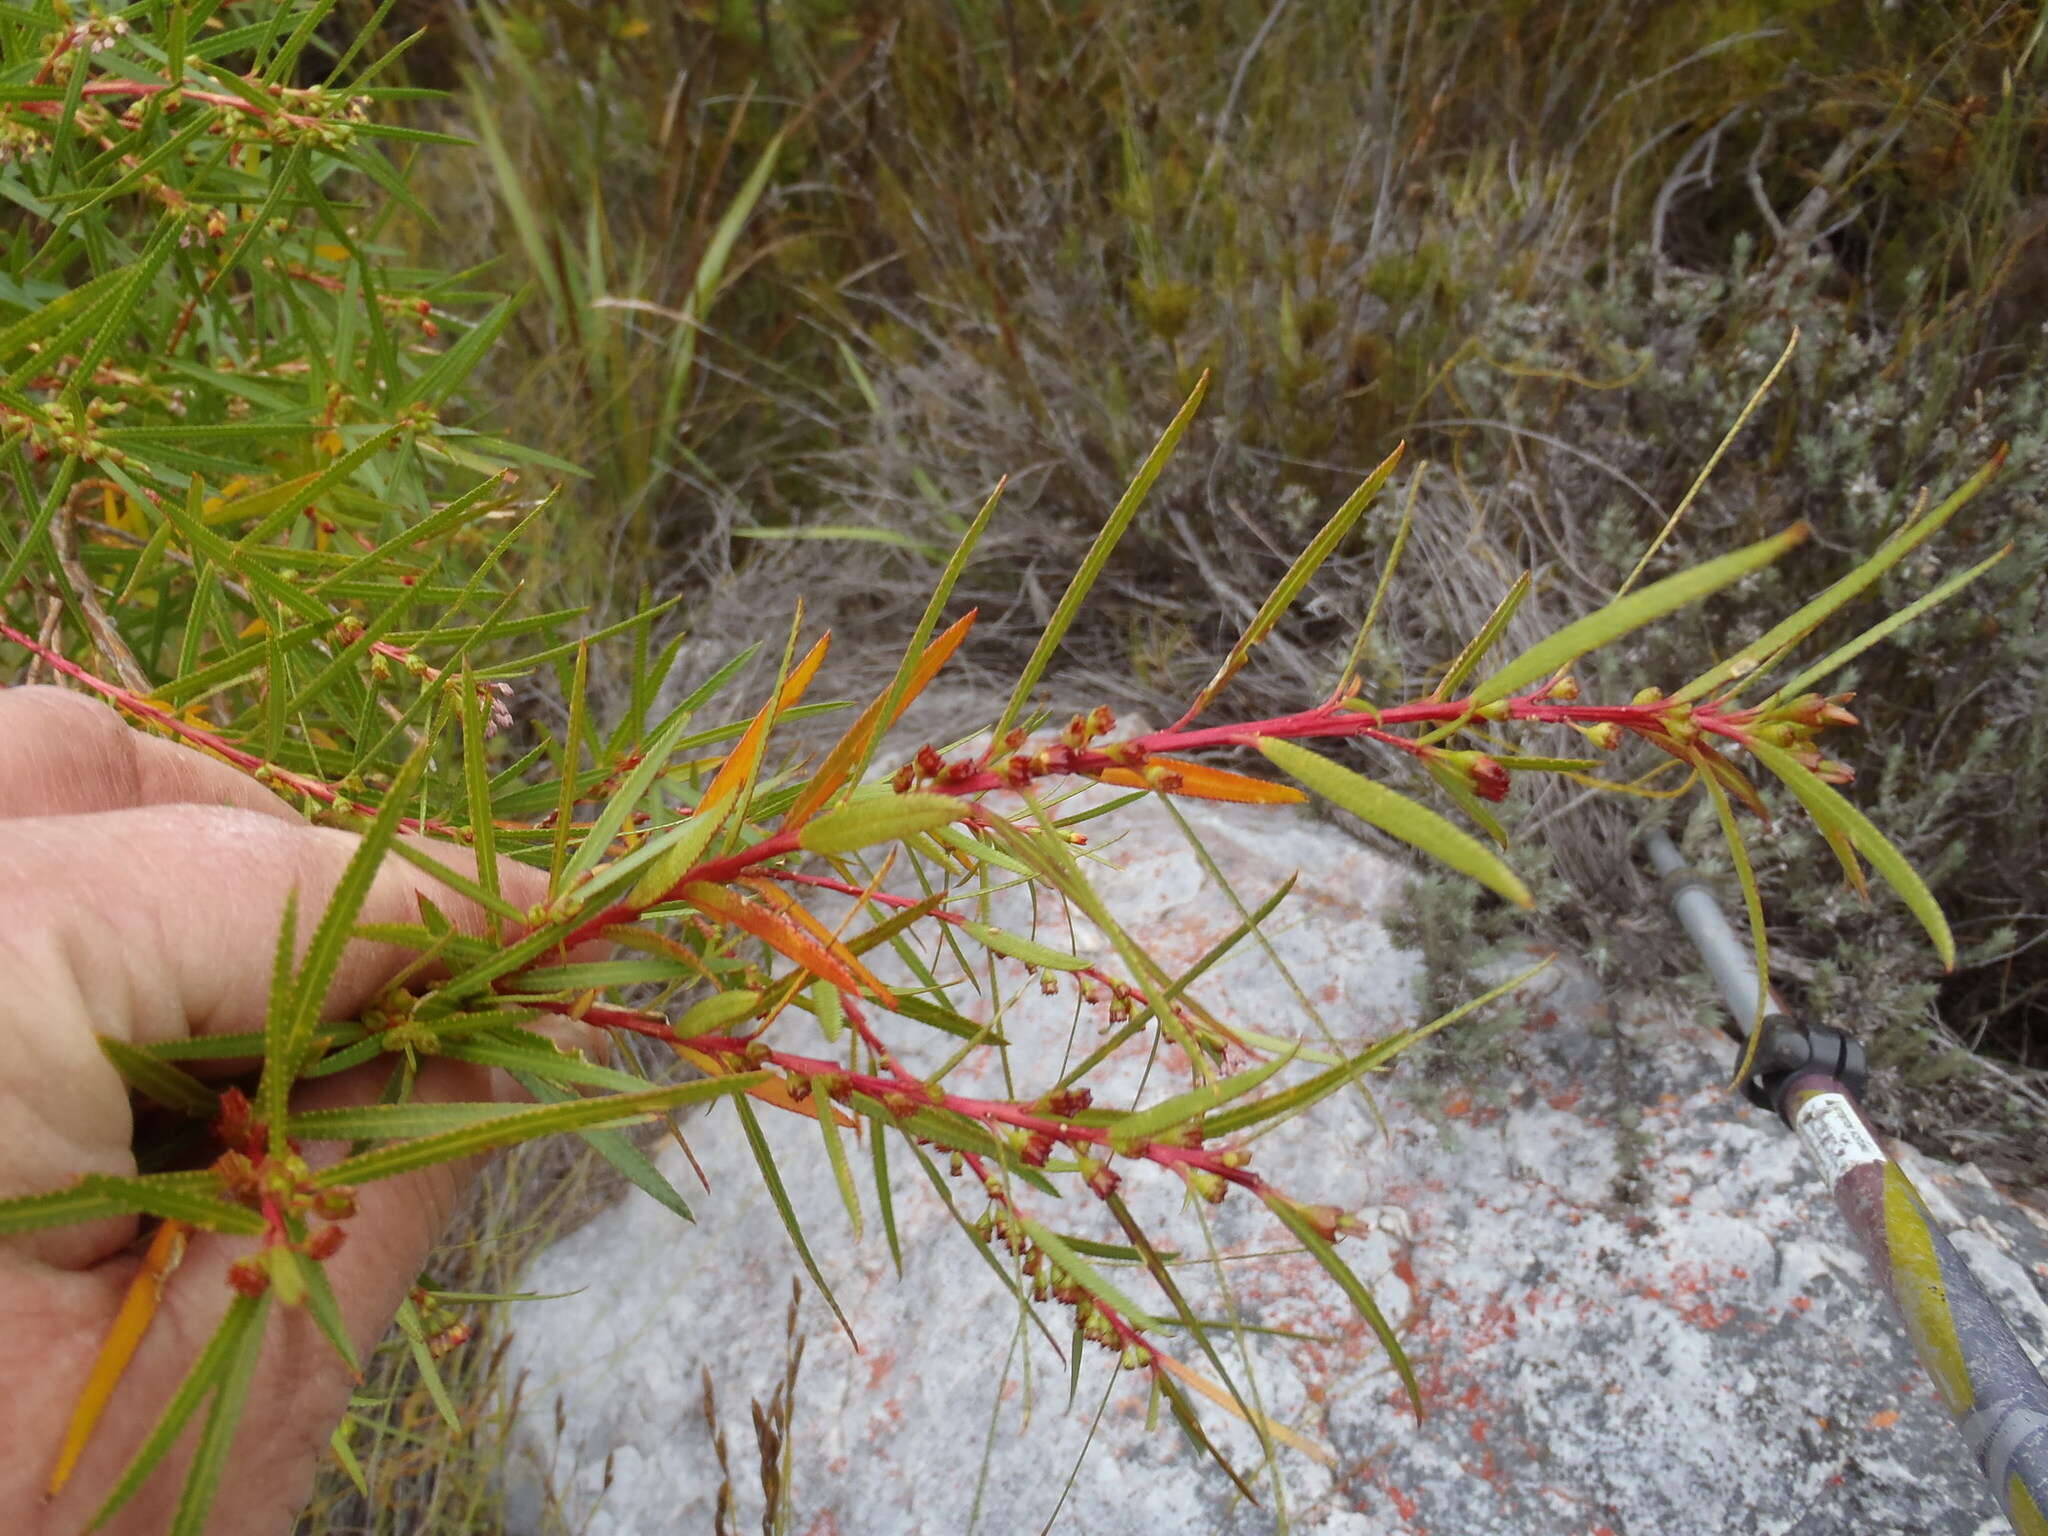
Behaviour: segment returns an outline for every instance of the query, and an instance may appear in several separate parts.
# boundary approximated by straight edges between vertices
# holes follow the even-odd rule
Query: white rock
[[[1171,1426],[1147,1431],[1145,1384],[1088,1348],[1071,1410],[1066,1366],[976,1254],[901,1143],[889,1146],[905,1279],[895,1277],[862,1161],[867,1240],[855,1244],[811,1122],[763,1117],[802,1226],[862,1348],[856,1353],[814,1293],[803,1302],[789,1530],[807,1536],[927,1536],[1268,1531],[1280,1525],[1313,1536],[1580,1536],[1741,1532],[1977,1533],[1993,1507],[1793,1137],[1720,1089],[1729,1064],[1721,1037],[1630,997],[1606,998],[1567,963],[1545,976],[1513,1069],[1451,1090],[1434,1122],[1410,1103],[1401,1067],[1372,1082],[1379,1115],[1355,1094],[1255,1143],[1257,1170],[1292,1194],[1374,1212],[1374,1232],[1342,1246],[1404,1338],[1431,1415],[1417,1427],[1385,1354],[1310,1257],[1296,1253],[1229,1263],[1230,1297],[1205,1262],[1179,1271],[1201,1311],[1312,1337],[1216,1334],[1219,1350],[1267,1413],[1333,1449],[1334,1468],[1287,1449],[1264,1468],[1253,1435],[1219,1411],[1204,1421],[1262,1499],[1252,1507]],[[524,1388],[517,1496],[525,1531],[708,1532],[719,1478],[701,1408],[701,1372],[714,1378],[744,1530],[758,1524],[757,1457],[748,1408],[782,1377],[785,1303],[799,1265],[727,1108],[687,1128],[712,1187],[704,1194],[680,1155],[662,1159],[699,1214],[693,1228],[637,1197],[542,1254],[522,1288],[578,1295],[524,1310],[509,1359]],[[1197,807],[1186,812],[1248,908],[1298,868],[1301,884],[1268,927],[1274,950],[1329,1028],[1349,1045],[1411,1022],[1419,960],[1390,943],[1381,921],[1403,901],[1405,870],[1302,814]],[[1239,920],[1161,810],[1132,806],[1097,883],[1122,923],[1169,967],[1188,965]],[[1004,965],[1012,1062],[1027,1093],[1096,1041],[1098,1013]],[[1272,1033],[1317,1035],[1289,982],[1250,944],[1200,982],[1196,995],[1222,1018]],[[2000,1280],[2024,1285],[2048,1244],[1989,1188],[1921,1163],[1948,1201],[2008,1244]],[[1141,1169],[1126,1184],[1137,1207],[1193,1260],[1206,1255],[1200,1215]],[[1233,1257],[1291,1247],[1263,1209],[1236,1196],[1208,1215],[1217,1250]],[[1111,1235],[1090,1199],[1051,1202],[1025,1191],[1033,1213],[1072,1233]],[[1126,1051],[1104,1069],[1113,1095],[1147,1084],[1147,1056]],[[1110,954],[1102,934],[1065,931],[1046,910],[1039,937]],[[992,1061],[948,1079],[955,1092],[1001,1094]],[[1144,1091],[1155,1098],[1185,1085],[1163,1052]],[[1021,930],[1031,918],[1014,895],[997,920]],[[981,1211],[971,1187],[948,1182],[968,1220]],[[1149,1282],[1122,1269],[1117,1283],[1150,1300]]]

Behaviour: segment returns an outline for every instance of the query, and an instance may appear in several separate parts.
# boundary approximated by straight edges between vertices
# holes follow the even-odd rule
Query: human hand
[[[312,826],[251,779],[202,755],[128,728],[108,707],[54,688],[0,689],[0,1198],[59,1189],[86,1173],[135,1174],[129,1092],[95,1040],[98,1035],[140,1044],[261,1029],[286,895],[296,889],[303,941],[358,845],[354,834]],[[0,1507],[8,1530],[77,1532],[100,1504],[233,1299],[226,1270],[254,1241],[197,1232],[163,1290],[158,1312],[64,1491],[47,1503],[42,1494],[74,1403],[140,1264],[137,1218],[120,1218],[0,1238]],[[349,1370],[302,1307],[275,1307],[210,1530],[221,1536],[267,1536],[290,1529],[352,1385]],[[359,1355],[366,1356],[387,1327],[475,1166],[431,1169],[367,1186],[328,1273]],[[422,892],[466,932],[483,931],[482,911],[396,859],[380,870],[358,921],[416,923]],[[357,941],[349,945],[325,1000],[325,1018],[354,1017],[413,956],[394,946]],[[174,1509],[185,1457],[174,1452],[106,1531],[160,1534]],[[417,1078],[417,1099],[472,1100],[506,1096],[507,1081],[470,1064],[427,1058]],[[293,1097],[294,1109],[373,1101],[384,1072],[375,1063],[313,1083]],[[509,861],[499,871],[505,898],[523,908],[546,898],[545,876]],[[436,857],[467,875],[475,864],[462,850],[436,845]]]

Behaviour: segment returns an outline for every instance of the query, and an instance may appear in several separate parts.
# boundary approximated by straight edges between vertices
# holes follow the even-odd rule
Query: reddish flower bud
[[[312,1234],[303,1250],[307,1257],[317,1262],[323,1262],[333,1257],[343,1245],[347,1236],[346,1230],[337,1225],[327,1225]]]
[[[357,1210],[354,1191],[347,1187],[336,1187],[320,1191],[312,1200],[312,1209],[318,1215],[330,1221],[345,1220],[355,1215]]]
[[[227,1272],[227,1278],[231,1287],[244,1296],[253,1297],[260,1296],[269,1287],[270,1277],[267,1265],[257,1256],[252,1255],[238,1260],[231,1264]]]
[[[1470,765],[1474,792],[1488,801],[1498,802],[1505,799],[1510,790],[1510,776],[1508,770],[1495,759],[1482,753],[1475,755]]]
[[[1121,1182],[1120,1176],[1106,1164],[1094,1164],[1086,1168],[1086,1182],[1093,1193],[1100,1198],[1107,1200],[1116,1194]]]
[[[1041,1103],[1046,1114],[1064,1119],[1071,1118],[1092,1105],[1092,1092],[1085,1088],[1074,1088],[1055,1091],[1045,1096]]]

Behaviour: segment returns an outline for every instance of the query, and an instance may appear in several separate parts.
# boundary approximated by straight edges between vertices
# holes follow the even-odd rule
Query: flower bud
[[[1575,725],[1579,732],[1603,751],[1612,751],[1620,745],[1622,738],[1621,728],[1612,721],[1602,721],[1589,725]]]
[[[313,1197],[312,1208],[316,1214],[330,1221],[346,1220],[356,1214],[357,1207],[353,1190],[342,1185],[321,1191]]]
[[[242,1295],[253,1298],[262,1295],[270,1283],[269,1271],[262,1260],[253,1254],[233,1262],[226,1273],[229,1285]]]
[[[1209,1170],[1187,1167],[1183,1167],[1182,1171],[1190,1191],[1211,1205],[1220,1204],[1228,1192],[1228,1184],[1221,1176]]]

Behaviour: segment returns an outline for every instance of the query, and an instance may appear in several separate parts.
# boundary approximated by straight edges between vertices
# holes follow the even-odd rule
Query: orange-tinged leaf
[[[721,887],[698,881],[683,888],[681,899],[701,912],[741,928],[807,970],[845,991],[858,992],[864,987],[860,975],[831,950],[819,944],[812,936],[783,912],[741,898]],[[876,982],[872,996],[893,1007],[893,996]]]
[[[1178,784],[1164,788],[1164,792],[1191,798],[1249,804],[1290,804],[1306,802],[1308,795],[1292,786],[1260,779],[1203,764],[1156,756],[1147,759],[1147,765],[1166,769],[1179,780]],[[1104,784],[1142,789],[1160,787],[1151,783],[1142,771],[1114,767],[1103,770],[1097,777]]]
[[[783,825],[783,831],[800,828],[825,805],[844,784],[855,764],[863,757],[876,731],[888,697],[886,692],[867,707],[832,748],[811,781],[793,805]],[[971,610],[933,639],[907,677],[902,695],[886,724],[893,725],[943,667],[974,625],[979,610]]]
[[[1262,1428],[1275,1440],[1303,1453],[1324,1466],[1336,1466],[1336,1458],[1329,1448],[1264,1415],[1250,1416],[1231,1393],[1164,1353],[1155,1353],[1152,1358],[1155,1364],[1182,1383],[1240,1420]]]
[[[154,1318],[167,1280],[183,1258],[189,1227],[179,1220],[164,1220],[158,1228],[119,1309],[75,1405],[60,1446],[59,1457],[47,1484],[47,1494],[53,1497],[65,1487],[106,1406]]]
[[[828,928],[786,889],[767,879],[749,877],[742,882],[755,891],[775,910],[804,929],[835,959],[851,971],[872,996],[886,1000],[891,996],[888,988],[842,943],[839,934]]]
[[[822,663],[830,642],[829,632],[821,636],[799,664],[791,671],[775,699],[764,705],[713,778],[697,808],[697,816],[721,808],[751,782],[758,769],[774,719],[801,700]]]

